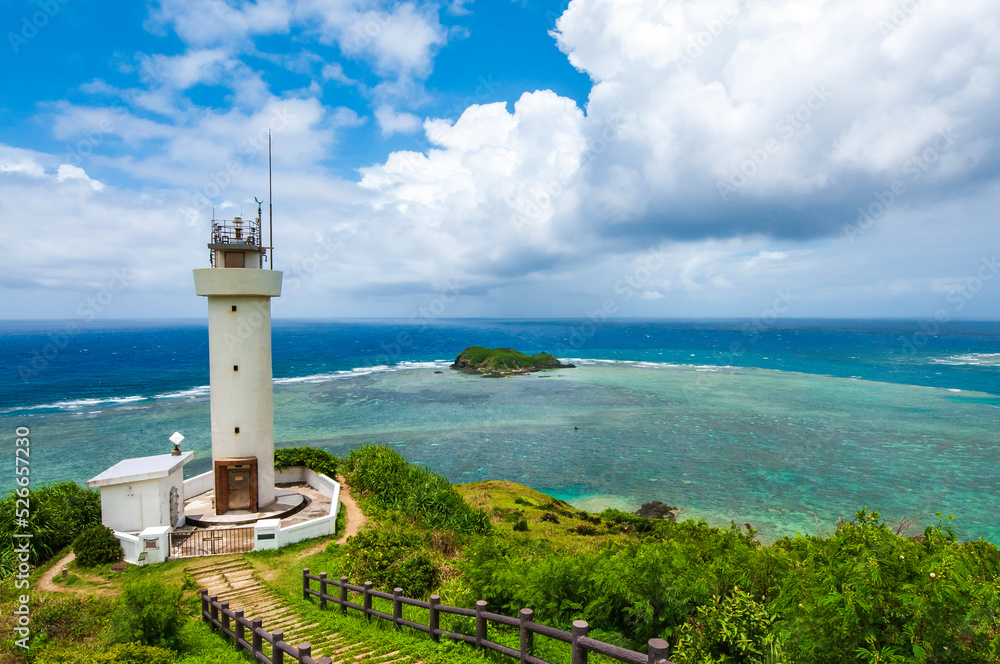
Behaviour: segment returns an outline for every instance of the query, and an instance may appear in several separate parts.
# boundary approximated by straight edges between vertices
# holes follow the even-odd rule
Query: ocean
[[[962,539],[1000,539],[1000,323],[936,323],[924,321],[735,320],[687,321],[605,320],[424,320],[275,321],[273,328],[276,445],[318,445],[340,455],[368,442],[386,444],[457,483],[490,479],[517,481],[594,512],[609,507],[631,510],[655,499],[682,508],[681,518],[702,518],[715,525],[752,523],[766,542],[782,535],[827,533],[864,506],[892,521],[917,517],[913,532],[950,514]],[[65,322],[0,322],[0,438],[5,448],[0,491],[14,488],[14,431],[22,426],[30,428],[32,483],[69,479],[82,483],[121,459],[169,452],[169,435],[179,430],[197,457],[185,469],[188,476],[210,469],[207,326],[204,321],[83,322],[68,331]],[[509,346],[528,352],[550,351],[577,368],[499,379],[468,376],[446,367],[468,345]]]

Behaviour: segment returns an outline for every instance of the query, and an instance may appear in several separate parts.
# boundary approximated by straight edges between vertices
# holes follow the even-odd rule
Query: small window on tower
[[[233,313],[237,311],[237,305],[232,305],[231,309]]]
[[[241,433],[240,432],[240,428],[239,427],[235,427],[234,429],[234,433],[237,434]]]
[[[245,268],[245,254],[242,252],[225,252],[224,259],[225,268]]]
[[[233,365],[233,371],[235,372],[239,370],[239,369],[238,365]]]

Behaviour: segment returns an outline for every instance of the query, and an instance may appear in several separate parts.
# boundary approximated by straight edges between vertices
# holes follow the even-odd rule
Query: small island
[[[467,373],[479,374],[485,377],[500,377],[552,369],[574,368],[573,364],[562,364],[553,354],[545,353],[529,355],[511,348],[498,348],[494,349],[478,346],[470,346],[460,353],[450,368]]]

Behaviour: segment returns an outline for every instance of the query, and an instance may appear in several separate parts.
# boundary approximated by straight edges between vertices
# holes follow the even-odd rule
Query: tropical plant
[[[123,554],[120,543],[112,530],[102,525],[94,525],[85,529],[73,543],[73,550],[78,564],[84,567],[94,567],[99,565],[116,563],[122,560]]]
[[[325,475],[330,478],[334,478],[341,462],[340,458],[325,450],[306,446],[275,449],[274,457],[274,466],[276,471],[281,471],[294,466],[303,466],[318,474]]]
[[[15,540],[14,533],[29,533],[31,537],[16,540],[27,547],[29,564],[33,567],[43,563],[56,553],[73,542],[84,528],[100,524],[101,514],[100,496],[98,491],[84,488],[74,482],[64,481],[32,487],[29,492],[26,487],[10,493],[0,501],[0,539],[7,544],[0,552],[0,575],[6,576],[15,570],[20,562],[15,547],[8,545]]]

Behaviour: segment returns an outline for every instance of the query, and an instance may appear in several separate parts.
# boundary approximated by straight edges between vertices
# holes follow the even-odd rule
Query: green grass
[[[431,472],[427,469],[409,464],[399,453],[385,446],[367,445],[352,451],[344,462],[344,473],[360,501],[382,518],[400,517],[412,525],[434,529],[446,529],[461,533],[474,533],[485,534],[491,531],[490,519],[485,512],[470,507],[444,477]]]
[[[470,607],[483,598],[491,611],[513,616],[523,607],[533,608],[536,621],[566,629],[575,618],[589,621],[592,637],[639,651],[651,637],[667,638],[673,646],[671,659],[679,664],[778,664],[785,661],[812,664],[986,664],[1000,662],[1000,551],[988,542],[959,542],[947,518],[915,539],[899,536],[877,514],[862,510],[827,536],[785,538],[765,547],[741,527],[714,528],[702,521],[651,520],[613,510],[591,515],[544,494],[513,483],[496,481],[452,486],[442,477],[411,465],[391,449],[369,445],[345,460],[345,470],[373,529],[387,533],[378,551],[398,562],[420,554],[439,570],[437,592],[445,605]],[[427,662],[496,662],[509,660],[450,642],[435,644],[425,634],[351,613],[343,617],[333,603],[325,612],[301,597],[303,567],[336,579],[348,569],[385,569],[381,561],[366,561],[355,548],[335,544],[318,548],[317,539],[243,556],[271,588],[310,621],[385,652],[397,650]],[[38,640],[31,656],[52,652],[52,664],[76,661],[55,659],[59,653],[101,654],[110,646],[108,621],[117,600],[80,594],[57,596],[32,592],[32,618]],[[151,578],[183,591],[181,605],[190,617],[198,616],[198,592],[184,574],[185,560],[112,574],[106,566],[77,572],[68,590],[93,584],[118,590],[129,581]],[[236,662],[224,642],[193,621],[185,628],[176,664]],[[565,645],[538,637],[535,654],[555,663],[569,661]],[[0,628],[9,636],[16,593],[7,583],[0,593]],[[491,627],[489,639],[516,647],[517,631]],[[28,662],[7,636],[0,662]],[[470,633],[471,620],[441,616],[444,629]],[[186,644],[206,639],[206,659],[194,659]],[[426,624],[428,611],[406,606],[403,617]],[[390,603],[376,599],[375,607],[390,613]],[[523,521],[528,530],[515,533],[514,526]]]

